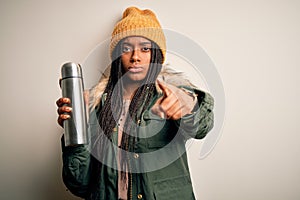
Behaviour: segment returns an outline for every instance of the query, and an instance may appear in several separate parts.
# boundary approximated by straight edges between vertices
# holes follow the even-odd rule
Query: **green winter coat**
[[[128,199],[165,200],[190,200],[195,199],[192,187],[185,146],[187,140],[191,138],[200,139],[204,138],[213,126],[213,113],[212,111],[214,102],[212,97],[207,93],[193,88],[192,92],[196,93],[198,100],[198,107],[192,114],[184,116],[181,120],[166,120],[159,117],[152,113],[150,109],[156,101],[163,93],[157,92],[149,107],[141,116],[142,116],[138,123],[140,126],[136,130],[139,137],[136,142],[129,156],[129,164],[131,173],[128,176]],[[85,199],[102,200],[118,200],[118,173],[116,166],[116,158],[117,128],[113,134],[112,140],[108,145],[108,149],[105,154],[101,171],[96,172],[102,174],[95,184],[95,163],[99,164],[94,153],[91,153],[92,142],[88,145],[82,145],[74,147],[65,147],[62,141],[63,161],[63,180],[68,189],[75,195]],[[95,113],[97,113],[97,107],[90,116],[90,129],[92,133],[98,125]],[[102,97],[102,103],[106,99]]]

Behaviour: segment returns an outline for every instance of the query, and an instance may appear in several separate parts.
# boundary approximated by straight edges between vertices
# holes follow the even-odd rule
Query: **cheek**
[[[121,55],[121,61],[123,70],[125,70],[126,71],[129,65],[130,61],[128,57],[123,55],[122,57]]]
[[[151,58],[151,54],[146,54],[143,58],[143,59],[146,65],[147,63],[150,64]]]
[[[150,67],[151,55],[150,53],[149,55],[145,56],[144,61],[145,59],[145,63],[147,66],[147,73]]]
[[[125,64],[127,59],[126,56],[122,55],[121,58],[122,65],[123,64]]]

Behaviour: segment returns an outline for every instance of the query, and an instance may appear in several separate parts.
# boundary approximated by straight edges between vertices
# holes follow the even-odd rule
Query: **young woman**
[[[188,82],[180,81],[181,77],[172,74],[172,79],[178,79],[172,85],[162,80],[168,80],[168,72],[162,71],[162,65],[165,59],[166,49],[165,37],[155,14],[149,10],[141,10],[135,7],[131,7],[124,10],[123,17],[116,25],[112,34],[110,49],[112,60],[109,78],[102,78],[98,84],[89,91],[89,131],[91,135],[90,144],[66,147],[62,143],[63,159],[63,180],[68,189],[74,194],[86,199],[145,199],[149,200],[176,199],[195,199],[189,171],[185,146],[186,141],[191,138],[201,139],[213,128],[213,98],[207,93],[194,88]],[[69,114],[73,109],[68,105],[71,101],[67,98],[61,98],[57,101],[58,109],[58,123],[63,127],[63,121],[70,118]],[[175,83],[185,83],[180,85]]]

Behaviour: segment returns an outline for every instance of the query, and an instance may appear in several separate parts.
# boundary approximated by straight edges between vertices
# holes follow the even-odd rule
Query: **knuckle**
[[[164,112],[167,112],[167,107],[165,103],[161,103],[163,104],[160,104],[159,109]]]
[[[61,102],[61,99],[59,99],[56,101],[56,105],[59,106],[60,106]]]
[[[60,117],[61,120],[65,120],[69,118],[69,115],[63,114],[61,114]]]
[[[62,124],[62,121],[60,117],[57,119],[57,123],[62,126],[63,122]]]
[[[63,106],[62,109],[63,112],[67,112],[67,113],[71,112],[72,108],[71,110],[71,107],[67,106]]]
[[[158,110],[159,106],[159,104],[157,103],[153,105],[151,109],[153,111],[154,111]]]
[[[179,119],[181,117],[181,113],[177,113],[173,115],[172,114],[172,119],[175,120]]]
[[[70,103],[70,99],[65,97],[64,100],[65,103]]]
[[[172,110],[169,110],[164,113],[169,117],[167,118],[171,118],[173,115],[173,114]]]

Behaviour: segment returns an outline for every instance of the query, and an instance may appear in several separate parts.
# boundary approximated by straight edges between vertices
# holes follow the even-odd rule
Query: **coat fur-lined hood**
[[[170,84],[176,86],[180,86],[185,85],[183,86],[195,87],[188,79],[183,72],[180,72],[173,69],[170,65],[171,64],[166,64],[164,65],[163,65],[162,69],[157,79],[168,84]],[[102,75],[98,83],[93,87],[89,90],[89,109],[92,110],[99,104],[104,91],[108,82],[109,76],[110,66]],[[157,89],[160,90],[160,89],[157,85]]]

